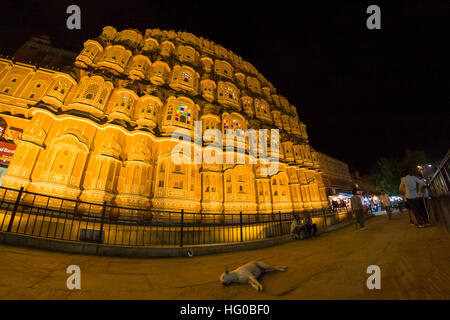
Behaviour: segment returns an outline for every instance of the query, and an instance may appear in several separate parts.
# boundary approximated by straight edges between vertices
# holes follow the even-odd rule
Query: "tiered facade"
[[[17,142],[17,148],[6,173],[1,179],[3,187],[23,188],[33,192],[100,203],[104,201],[121,206],[202,212],[232,213],[241,211],[251,213],[291,212],[328,206],[316,152],[309,145],[305,124],[300,121],[295,107],[284,97],[250,64],[237,55],[217,44],[189,33],[150,29],[143,33],[130,28],[119,32],[108,25],[98,38],[87,40],[71,68],[58,71],[41,68],[0,58],[0,115],[9,127],[22,128],[23,132]],[[204,140],[201,146],[191,143],[193,149],[205,152],[218,152],[223,159],[231,153],[245,158],[245,164],[219,164],[193,163],[175,164],[171,159],[171,149],[181,141],[170,138],[173,131],[182,128],[193,137],[194,121],[202,120],[202,132],[211,129],[267,129],[278,128],[280,133],[279,156],[279,171],[272,175],[261,174],[261,163],[252,164],[248,150],[248,140],[244,151],[237,149],[208,151],[208,141]]]

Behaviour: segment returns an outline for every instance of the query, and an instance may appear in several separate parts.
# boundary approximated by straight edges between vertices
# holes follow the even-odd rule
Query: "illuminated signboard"
[[[0,142],[0,164],[6,166],[8,166],[12,157],[14,154],[16,147],[16,145],[11,143],[4,142]]]

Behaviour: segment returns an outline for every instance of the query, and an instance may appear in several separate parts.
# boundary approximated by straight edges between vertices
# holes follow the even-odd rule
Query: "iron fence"
[[[434,174],[429,183],[430,187],[430,193],[431,199],[424,199],[425,208],[429,217],[437,223],[444,225],[450,234],[450,150],[449,150]]]
[[[40,194],[22,190],[0,187],[0,231],[20,234],[43,238],[80,242],[84,241],[123,246],[159,246],[170,247],[192,245],[201,245],[255,241],[290,234],[290,226],[295,215],[305,216],[309,215],[320,230],[337,223],[354,219],[353,211],[347,210],[333,213],[330,209],[311,210],[295,213],[271,213],[265,214],[257,213],[207,213],[146,209],[115,206],[105,203],[94,203]]]
[[[434,196],[449,195],[450,193],[450,150],[449,150],[437,169],[432,178],[430,182],[430,190]]]

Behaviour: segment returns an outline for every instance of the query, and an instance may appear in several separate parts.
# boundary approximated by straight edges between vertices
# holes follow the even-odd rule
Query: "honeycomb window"
[[[174,114],[174,119],[175,121],[187,124],[191,124],[191,108],[188,106],[184,104],[178,104],[176,108]]]
[[[99,88],[98,85],[94,84],[92,84],[87,87],[87,88],[84,95],[84,98],[90,100],[94,100],[95,97],[97,93]]]

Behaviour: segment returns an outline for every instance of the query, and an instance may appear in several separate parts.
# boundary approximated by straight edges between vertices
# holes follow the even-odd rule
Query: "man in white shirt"
[[[417,184],[424,186],[426,186],[426,182],[422,180],[413,175],[412,170],[409,170],[406,176],[401,178],[401,182],[399,188],[400,192],[405,194],[407,204],[414,214],[418,223],[418,227],[422,228],[426,225],[429,225],[428,217],[426,213],[423,209],[422,200],[418,196],[417,188]]]

